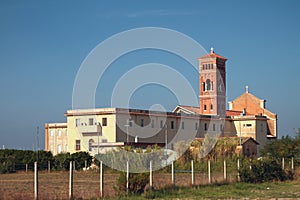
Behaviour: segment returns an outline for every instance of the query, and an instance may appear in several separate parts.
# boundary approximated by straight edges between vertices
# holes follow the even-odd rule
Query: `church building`
[[[241,146],[243,141],[254,144],[258,147],[257,151],[262,148],[268,140],[277,138],[277,115],[266,109],[266,100],[260,99],[251,94],[247,86],[244,94],[232,101],[228,102],[228,110],[226,110],[226,58],[217,54],[211,49],[210,53],[199,58],[199,107],[184,105],[179,105],[171,112],[165,112],[134,109],[112,108],[96,108],[66,111],[65,115],[67,119],[65,123],[45,124],[45,150],[50,151],[54,154],[64,152],[68,152],[72,153],[80,151],[86,151],[94,155],[108,148],[113,148],[118,146],[131,145],[142,147],[155,144],[171,149],[176,142],[187,139],[192,140],[198,138],[204,138],[206,134],[221,137],[237,137],[241,139]]]

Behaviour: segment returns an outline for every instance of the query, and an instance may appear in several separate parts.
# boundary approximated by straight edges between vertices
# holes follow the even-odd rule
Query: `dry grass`
[[[6,174],[0,174],[0,199],[10,200],[11,199],[30,200],[34,198],[33,181],[34,179],[33,172],[18,172],[20,173]],[[49,173],[45,172],[39,172],[39,199],[68,199],[69,176],[69,172],[53,172]],[[94,171],[86,172],[74,172],[74,185],[73,190],[75,199],[96,199],[99,195],[100,191],[99,186],[99,173]],[[104,174],[104,193],[105,197],[116,197],[117,193],[115,190],[116,185],[119,174],[116,172],[109,172]],[[154,189],[159,191],[167,186],[171,186],[171,174],[169,173],[153,172],[153,179]],[[187,173],[175,173],[175,184],[179,187],[187,187],[191,186],[191,174]],[[195,185],[204,185],[208,183],[208,178],[206,174],[195,173]],[[217,173],[212,173],[212,183],[220,183],[224,182],[222,171]],[[237,177],[235,173],[228,175],[228,182],[235,182]],[[300,191],[300,182],[298,181],[297,187],[295,190]],[[299,197],[300,193],[296,194],[294,192],[295,197]],[[213,188],[209,193],[213,192]],[[290,186],[285,188],[291,188]],[[191,194],[191,191],[187,192]],[[298,178],[298,173],[296,173]],[[174,194],[175,198],[176,194]]]

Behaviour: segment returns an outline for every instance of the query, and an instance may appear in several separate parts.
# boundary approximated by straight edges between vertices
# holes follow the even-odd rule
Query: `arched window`
[[[207,79],[206,82],[206,91],[207,91],[211,90],[211,83],[210,79]]]
[[[207,110],[207,105],[205,104],[204,106],[204,110]]]
[[[92,146],[94,142],[93,138],[92,140],[91,138],[89,141],[89,151],[92,151]]]
[[[206,90],[206,86],[205,82],[202,83],[203,89],[204,92]]]
[[[213,104],[211,104],[210,109],[213,110]]]

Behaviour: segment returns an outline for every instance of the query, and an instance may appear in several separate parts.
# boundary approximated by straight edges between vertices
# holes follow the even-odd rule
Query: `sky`
[[[227,58],[227,101],[233,100],[245,92],[245,86],[249,85],[249,91],[256,96],[267,101],[267,108],[278,115],[278,133],[279,137],[286,135],[294,136],[296,129],[300,128],[298,113],[300,113],[299,102],[300,97],[299,88],[300,63],[296,60],[300,57],[300,51],[298,46],[300,42],[300,1],[295,0],[277,1],[258,0],[248,1],[229,0],[203,1],[155,1],[134,0],[128,1],[88,1],[68,0],[40,1],[0,0],[0,7],[0,143],[1,147],[21,149],[32,149],[36,143],[37,127],[39,127],[39,138],[40,148],[44,148],[44,124],[51,122],[66,122],[64,114],[68,109],[72,109],[72,95],[75,78],[80,66],[92,50],[99,44],[112,36],[121,32],[136,28],[151,27],[158,27],[170,29],[180,32],[192,38],[200,44],[209,52],[210,48],[214,46],[215,52]],[[181,59],[171,53],[150,49],[148,50],[132,52],[122,56],[109,66],[104,77],[99,82],[95,98],[97,107],[109,107],[112,90],[114,85],[122,75],[135,66],[153,62],[165,64],[173,67],[185,76],[190,82],[193,88],[198,91],[198,74]],[[153,84],[138,88],[130,99],[130,108],[150,109],[153,104],[162,104],[169,112],[177,105],[178,99],[168,88]]]

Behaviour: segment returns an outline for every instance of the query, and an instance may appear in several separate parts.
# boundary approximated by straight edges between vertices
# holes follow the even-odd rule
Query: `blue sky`
[[[162,27],[172,29],[184,33],[198,42],[208,51],[212,45],[216,52],[228,58],[227,67],[227,99],[232,100],[242,94],[245,90],[245,85],[249,85],[250,92],[260,98],[267,100],[267,108],[278,114],[278,126],[279,136],[288,134],[292,136],[296,129],[300,127],[298,113],[300,113],[299,102],[299,80],[300,68],[298,60],[300,53],[298,45],[300,44],[300,2],[295,0],[281,1],[149,1],[134,0],[130,1],[34,1],[0,0],[0,89],[1,93],[0,106],[0,144],[10,148],[31,149],[35,141],[36,127],[40,126],[40,143],[43,148],[44,124],[48,122],[62,122],[66,120],[63,114],[68,109],[72,109],[72,91],[76,74],[82,62],[92,49],[101,42],[113,35],[132,28],[149,27]],[[109,94],[114,82],[127,70],[138,64],[151,62],[166,63],[175,67],[188,78],[195,89],[198,90],[198,76],[193,70],[183,68],[184,62],[165,52],[154,51],[149,50],[130,54],[121,58],[112,64],[105,77],[107,85],[103,86],[99,82],[96,98],[96,105],[100,107],[109,106]],[[176,98],[165,88],[154,85],[149,85],[139,89],[132,97],[131,107],[148,109],[153,103],[160,103],[170,110],[177,105]],[[154,91],[159,95],[151,95]]]

